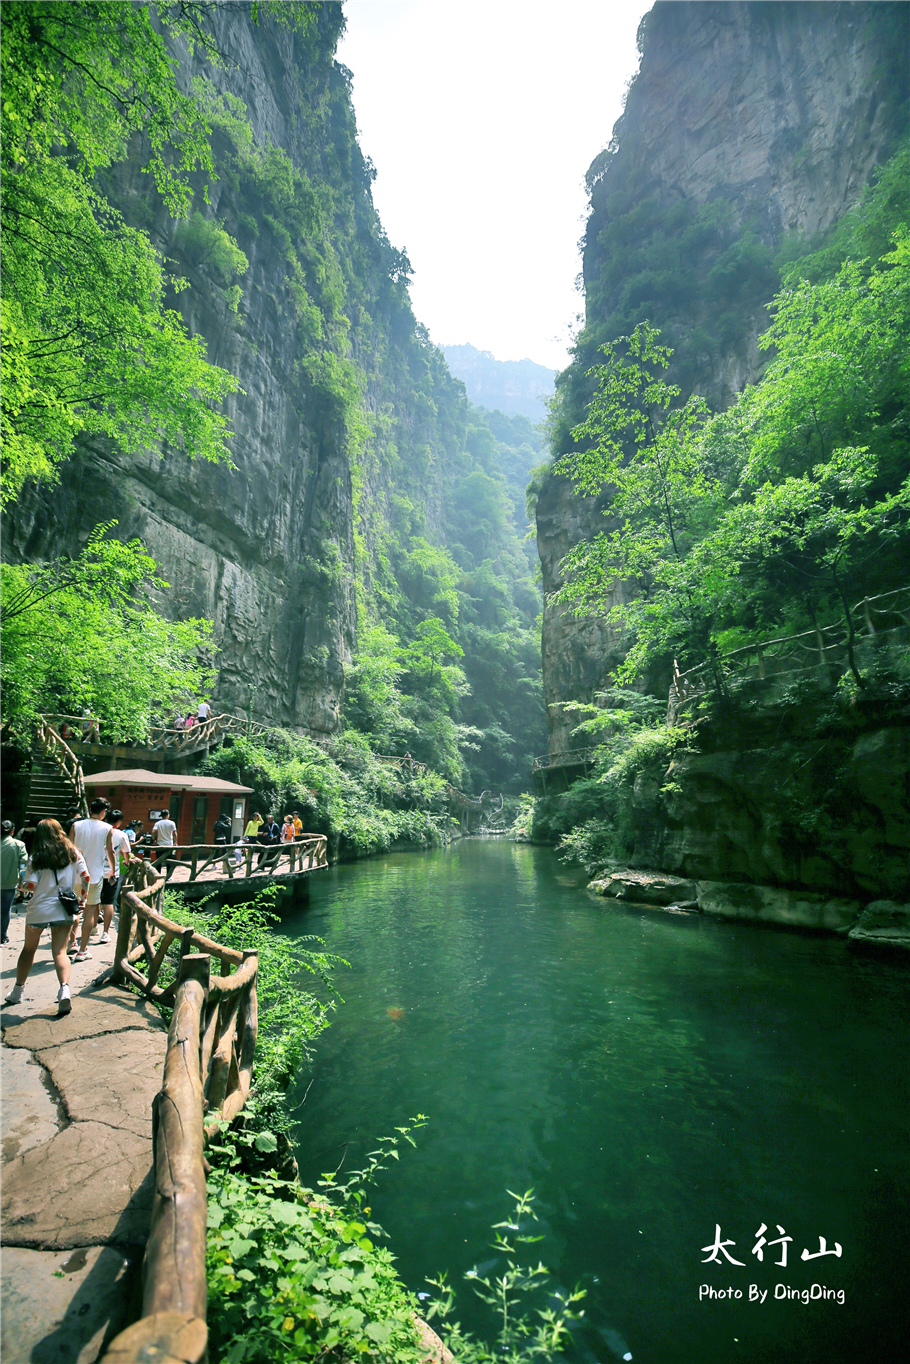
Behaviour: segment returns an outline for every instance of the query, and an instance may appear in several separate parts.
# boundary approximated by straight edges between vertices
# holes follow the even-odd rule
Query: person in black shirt
[[[259,831],[257,841],[260,845],[260,849],[257,866],[261,866],[268,855],[268,850],[280,842],[280,826],[273,820],[273,815],[269,813]]]

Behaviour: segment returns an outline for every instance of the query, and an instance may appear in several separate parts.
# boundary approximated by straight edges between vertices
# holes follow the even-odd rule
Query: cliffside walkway
[[[681,673],[675,662],[670,697],[671,712],[683,702],[703,693],[719,678],[725,684],[749,679],[763,681],[796,673],[814,673],[824,682],[830,682],[835,672],[841,672],[849,665],[851,654],[863,667],[873,661],[878,652],[910,644],[910,585],[854,603],[850,611],[850,629],[844,620],[831,625],[748,645],[721,655],[715,663],[703,662]]]
[[[92,968],[73,964],[73,1011],[62,1018],[56,1014],[56,975],[43,952],[19,1005],[3,1011],[3,1194],[0,1214],[4,1239],[2,1345],[5,1364],[48,1364],[62,1359],[91,1364],[106,1350],[107,1364],[140,1364],[164,1358],[199,1364],[206,1358],[206,1138],[240,1112],[249,1094],[258,1028],[258,954],[222,946],[160,914],[164,879],[144,866],[123,898],[116,946],[98,946]],[[12,978],[24,931],[24,914],[14,916],[3,962],[4,984]],[[172,1009],[166,1030],[155,1005]],[[141,994],[118,992],[110,987],[127,982]],[[167,984],[157,984],[168,961]]]
[[[114,989],[92,990],[98,969],[113,966],[115,946],[92,943],[93,961],[71,966],[72,1013],[58,1019],[56,1005],[57,981],[47,944],[40,950],[20,1004],[2,1009],[2,1204],[0,1210],[3,1243],[2,1356],[5,1364],[46,1364],[62,1359],[87,1364],[97,1358],[104,1341],[123,1327],[149,1231],[152,1196],[152,1103],[161,1083],[168,1031],[156,1008],[145,999]],[[4,995],[15,979],[15,966],[24,937],[25,912],[12,914],[9,945],[2,948],[2,988]]]

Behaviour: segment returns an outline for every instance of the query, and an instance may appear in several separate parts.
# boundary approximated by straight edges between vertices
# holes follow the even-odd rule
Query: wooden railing
[[[114,978],[129,981],[159,1003],[173,1003],[161,1089],[153,1104],[153,1163],[154,1185],[150,1234],[143,1263],[143,1316],[113,1340],[105,1356],[105,1364],[145,1364],[153,1360],[202,1364],[207,1350],[205,1258],[207,1209],[205,1141],[241,1110],[250,1090],[258,1025],[257,981],[258,953],[227,948],[165,918],[159,911],[165,882],[142,863],[132,872],[137,888],[123,891]],[[180,938],[180,954],[176,980],[162,990],[156,984],[169,947]],[[149,975],[143,977],[134,963],[145,956]],[[212,956],[219,958],[222,975],[211,976]],[[134,927],[140,942],[131,947]]]
[[[124,746],[156,749],[181,754],[215,744],[228,734],[240,737],[259,737],[269,732],[269,726],[228,714],[221,714],[200,722],[195,722],[188,728],[177,728],[162,726],[151,726],[145,738],[124,741]],[[56,725],[67,724],[73,728],[72,741],[78,744],[93,743],[109,746],[116,746],[100,737],[92,740],[86,732],[86,716],[56,715],[51,718]],[[92,720],[97,728],[100,722]]]
[[[374,754],[375,760],[382,765],[397,770],[404,776],[421,775],[432,770],[425,764],[409,757],[401,756]],[[471,810],[480,810],[482,806],[482,797],[473,797],[461,791],[446,780],[445,787],[448,804],[456,809]],[[348,765],[359,765],[356,757],[343,757],[338,760]]]
[[[42,751],[58,768],[62,776],[69,784],[73,790],[74,802],[82,816],[87,817],[89,812],[81,764],[76,756],[49,719],[41,716],[36,733],[36,741]]]
[[[227,714],[222,714],[194,724],[188,730],[154,726],[149,731],[148,747],[180,752],[214,744],[228,734],[240,737],[259,737],[269,732],[269,726]]]
[[[532,770],[535,772],[557,767],[587,765],[594,761],[595,747],[584,747],[551,754],[542,755],[534,759]]]
[[[703,692],[709,684],[714,670],[723,680],[754,668],[757,678],[764,679],[778,674],[845,665],[848,658],[848,627],[844,620],[831,625],[748,645],[721,655],[715,664],[704,662],[681,673],[674,659],[672,686],[677,700],[683,701]],[[867,597],[852,607],[851,614],[854,619],[854,645],[883,645],[898,643],[910,633],[910,586],[871,598]]]
[[[239,849],[228,844],[161,845],[141,849],[153,867],[163,873],[165,882],[182,887],[202,880],[245,879],[262,875],[270,877],[327,868],[327,837],[320,834],[303,834],[297,842],[270,845],[248,844]]]

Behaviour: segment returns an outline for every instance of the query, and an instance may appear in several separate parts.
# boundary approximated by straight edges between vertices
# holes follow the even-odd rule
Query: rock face
[[[900,904],[885,900],[879,900],[868,904],[849,933],[851,941],[882,946],[910,949],[910,904]]]
[[[55,489],[26,493],[6,519],[3,553],[10,560],[35,560],[76,551],[99,522],[117,518],[120,538],[140,537],[170,584],[157,605],[171,617],[201,616],[213,620],[217,657],[216,708],[325,737],[335,731],[356,630],[355,579],[375,548],[370,509],[404,482],[428,537],[438,536],[452,456],[464,448],[457,429],[417,389],[431,370],[465,423],[465,395],[412,315],[400,259],[386,238],[370,200],[371,171],[358,148],[348,73],[334,61],[334,47],[343,22],[340,4],[316,5],[316,29],[296,34],[262,14],[257,27],[243,6],[211,7],[215,37],[227,60],[221,68],[207,64],[201,54],[178,53],[183,85],[204,77],[216,95],[241,100],[260,162],[244,159],[216,119],[213,144],[218,174],[209,187],[210,205],[197,196],[193,207],[235,237],[250,265],[238,279],[241,298],[233,301],[222,276],[154,196],[137,147],[112,175],[108,190],[129,221],[143,228],[189,287],[166,301],[181,312],[190,333],[206,339],[208,358],[236,375],[243,391],[230,401],[232,468],[191,461],[174,449],[134,456],[106,445],[83,446]],[[290,190],[286,162],[273,173],[270,148],[285,154],[301,180]],[[419,481],[412,478],[406,461],[414,454],[422,463]],[[310,228],[306,215],[322,214],[318,227]]]
[[[635,836],[634,867],[653,868],[698,880],[743,882],[823,897],[834,895],[865,901],[876,898],[907,899],[910,886],[910,728],[889,726],[858,734],[836,733],[798,743],[776,743],[773,730],[755,732],[754,743],[719,746],[681,754],[668,769],[639,772],[632,795]]]
[[[688,361],[671,376],[688,392],[702,392],[714,407],[725,407],[759,371],[758,335],[768,320],[763,306],[777,285],[771,264],[764,288],[749,284],[732,300],[712,291],[706,256],[702,292],[682,308],[670,287],[663,292],[653,282],[669,264],[656,258],[640,278],[641,300],[637,312],[621,257],[634,248],[643,227],[674,211],[696,214],[716,206],[739,233],[748,233],[766,262],[788,232],[807,238],[831,226],[859,198],[875,166],[892,151],[907,81],[906,67],[907,7],[884,4],[786,3],[658,3],[642,23],[642,62],[609,147],[594,162],[587,177],[592,199],[583,255],[587,321],[571,368],[557,381],[565,410],[561,449],[569,447],[568,427],[581,420],[590,390],[583,372],[598,360],[597,346],[646,316],[677,346],[688,346]],[[543,665],[552,754],[572,745],[561,703],[591,700],[622,656],[621,644],[601,620],[576,621],[561,607],[548,604],[543,615]],[[551,476],[540,492],[537,513],[538,542],[546,597],[561,586],[560,561],[571,546],[605,528],[602,501],[576,498],[565,480]],[[631,236],[618,246],[610,231],[621,211],[627,213]],[[690,258],[672,262],[670,273],[696,269]]]

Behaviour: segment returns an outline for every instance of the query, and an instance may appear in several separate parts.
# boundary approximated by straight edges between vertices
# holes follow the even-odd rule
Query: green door
[[[193,800],[193,813],[191,839],[191,844],[204,844],[206,840],[206,829],[208,806],[208,796],[196,796]]]

